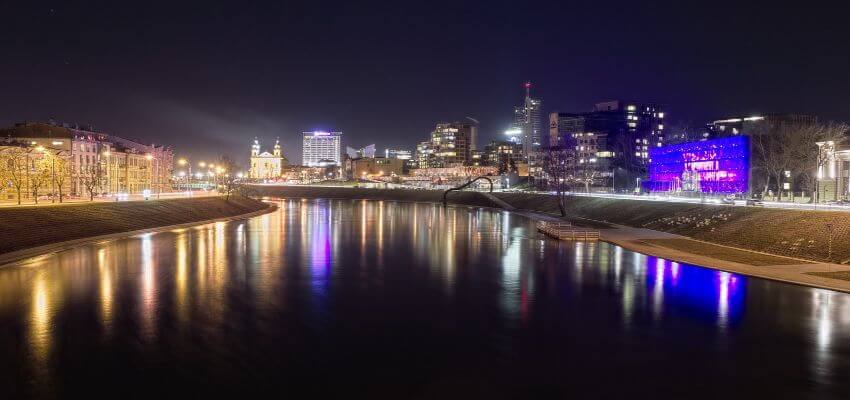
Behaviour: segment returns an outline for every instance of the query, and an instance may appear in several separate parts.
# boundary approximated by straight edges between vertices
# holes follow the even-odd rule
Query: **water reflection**
[[[850,295],[753,279],[634,253],[610,244],[557,242],[537,235],[532,221],[520,215],[482,210],[378,201],[340,201],[289,199],[278,202],[278,211],[243,221],[223,222],[95,244],[36,258],[0,269],[0,349],[10,356],[0,359],[0,375],[24,376],[30,396],[55,382],[86,382],[83,375],[125,373],[122,382],[133,381],[131,368],[175,373],[178,379],[219,382],[263,379],[298,384],[278,376],[284,371],[306,374],[334,372],[362,377],[396,364],[415,369],[439,359],[475,372],[498,366],[499,371],[542,376],[572,366],[551,365],[552,358],[579,365],[577,376],[608,366],[624,363],[643,369],[635,353],[703,366],[704,373],[734,381],[754,378],[745,371],[757,371],[765,350],[752,346],[753,337],[770,338],[777,352],[800,354],[795,363],[775,363],[776,373],[808,377],[827,393],[843,393],[846,383],[840,378],[850,374]],[[714,367],[717,356],[739,365],[734,376]],[[85,365],[79,349],[100,363]],[[667,368],[647,361],[646,370]],[[694,383],[695,376],[678,377],[680,381]],[[369,369],[353,362],[365,358]],[[420,377],[434,372],[417,369]]]
[[[53,339],[51,326],[53,309],[50,300],[50,292],[48,288],[47,278],[44,273],[38,273],[35,277],[33,286],[31,312],[29,334],[29,340],[32,350],[32,355],[36,364],[41,366],[45,365],[48,357],[52,340]]]

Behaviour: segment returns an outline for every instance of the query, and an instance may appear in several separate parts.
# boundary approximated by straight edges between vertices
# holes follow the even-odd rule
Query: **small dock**
[[[591,230],[572,227],[571,223],[567,222],[555,222],[541,221],[537,223],[537,230],[548,236],[560,240],[587,241],[598,241],[600,236],[598,230]]]

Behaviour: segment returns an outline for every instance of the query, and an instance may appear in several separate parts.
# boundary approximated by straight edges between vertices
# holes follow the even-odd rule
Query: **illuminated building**
[[[724,118],[713,121],[707,124],[702,136],[707,139],[730,136],[753,134],[755,129],[761,124],[784,124],[807,125],[817,123],[817,117],[803,114],[782,114],[774,113],[772,114],[754,115]]]
[[[536,151],[540,144],[540,138],[544,128],[541,115],[542,111],[542,100],[531,98],[530,90],[532,86],[531,82],[527,82],[522,86],[525,90],[525,97],[522,105],[514,108],[513,124],[509,132],[515,132],[519,131],[519,141],[523,147],[522,155],[527,159]]]
[[[498,168],[490,166],[457,166],[453,167],[423,168],[412,170],[409,177],[404,178],[404,182],[428,186],[431,185],[443,185],[456,186],[466,182],[471,178],[482,176],[494,176],[498,174]]]
[[[410,150],[396,149],[389,149],[389,148],[385,150],[385,158],[395,158],[403,160],[408,160],[412,159],[412,155]]]
[[[843,200],[850,200],[850,145],[836,143],[832,141],[817,142],[820,155],[823,159],[819,159],[817,163],[819,165],[816,172],[817,186],[816,184],[817,194],[816,198],[818,202]]]
[[[650,150],[649,179],[643,183],[644,187],[651,192],[677,192],[744,194],[749,192],[750,168],[749,136],[730,137],[665,146]]]
[[[439,123],[431,133],[429,141],[420,143],[417,147],[417,157],[419,168],[439,168],[472,165],[473,161],[473,144],[476,140],[478,127],[476,122],[453,122],[451,123]]]
[[[303,132],[303,137],[302,160],[303,165],[311,167],[320,167],[333,165],[336,166],[341,166],[341,132],[331,132],[316,131],[312,132]]]
[[[77,125],[35,122],[25,122],[0,130],[0,134],[9,142],[34,148],[43,147],[51,154],[68,159],[69,163],[66,173],[70,176],[62,193],[83,197],[88,196],[84,181],[96,172],[102,181],[97,186],[97,193],[121,193],[136,194],[146,190],[157,192],[169,192],[172,186],[173,151],[170,147],[144,143],[97,131],[90,127]]]
[[[279,178],[282,173],[282,169],[288,165],[288,161],[283,154],[278,140],[276,140],[272,153],[267,152],[261,152],[259,140],[255,138],[251,151],[249,174],[248,178],[255,179],[272,179]]]
[[[496,166],[503,170],[507,170],[516,169],[516,165],[524,162],[523,151],[523,147],[521,143],[517,143],[510,141],[491,141],[485,148],[482,157],[482,165]],[[510,168],[512,164],[514,167]]]
[[[371,144],[361,148],[357,149],[350,147],[346,147],[346,152],[347,156],[351,159],[368,158],[374,158],[376,154],[376,148],[375,144]]]
[[[372,177],[379,176],[377,177],[401,176],[404,172],[404,160],[394,158],[375,157],[371,158],[361,158],[352,160],[352,174],[354,178]]]
[[[415,159],[417,168],[429,168],[430,161],[433,156],[433,151],[430,141],[424,141],[417,144],[416,153],[416,157]]]
[[[598,178],[596,184],[611,188],[615,172],[619,182],[626,182],[625,188],[633,188],[637,179],[643,178],[650,156],[650,150],[664,145],[665,114],[662,105],[618,100],[597,103],[591,112],[577,113],[551,113],[549,117],[549,146],[573,149],[574,153],[570,158],[572,163],[571,168],[594,172]]]

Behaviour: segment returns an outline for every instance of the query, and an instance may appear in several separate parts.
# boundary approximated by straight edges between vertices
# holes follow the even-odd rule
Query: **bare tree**
[[[570,149],[563,146],[554,146],[547,149],[543,154],[543,171],[549,178],[550,183],[549,186],[555,188],[558,205],[561,216],[566,216],[566,206],[567,194],[572,176],[573,153]]]
[[[828,161],[828,156],[822,153],[828,150],[823,146],[819,146],[818,142],[837,142],[841,140],[848,130],[848,125],[832,123],[824,124],[804,124],[775,123],[758,125],[751,138],[753,151],[753,165],[757,171],[761,171],[765,179],[762,193],[766,193],[771,184],[771,179],[777,188],[777,195],[781,189],[782,176],[788,171],[795,176],[806,180]],[[815,177],[815,187],[818,179]]]
[[[51,173],[54,186],[58,193],[58,200],[62,204],[64,195],[63,191],[63,187],[67,181],[71,174],[70,162],[67,158],[60,155],[61,153],[51,154]]]
[[[239,166],[229,157],[225,155],[220,157],[218,164],[221,168],[221,171],[217,178],[219,185],[219,191],[225,193],[226,199],[230,199],[230,194],[237,191],[237,173]]]
[[[584,185],[586,193],[590,193],[590,187],[593,183],[595,179],[599,176],[599,172],[593,167],[586,166],[578,170],[576,174],[573,176],[573,180]]]
[[[33,197],[35,204],[38,204],[38,197],[40,189],[51,180],[51,173],[50,164],[47,159],[42,157],[34,160],[33,171],[29,175],[29,190]]]
[[[16,192],[17,204],[21,204],[22,193],[26,188],[28,180],[29,170],[28,162],[29,160],[29,154],[25,149],[18,147],[13,147],[0,151],[0,163],[2,163],[4,172],[4,181],[8,182]]]
[[[90,201],[93,201],[95,193],[99,193],[104,179],[104,173],[100,165],[89,165],[81,174],[81,182],[90,197]]]

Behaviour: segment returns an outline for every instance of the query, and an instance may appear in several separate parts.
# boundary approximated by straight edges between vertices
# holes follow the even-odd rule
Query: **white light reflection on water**
[[[46,272],[40,272],[35,275],[33,284],[30,317],[29,340],[33,357],[34,364],[40,368],[44,368],[48,359],[50,353],[52,341],[52,326],[53,308],[51,303],[50,292],[47,281]]]
[[[97,251],[97,264],[100,281],[99,279],[101,312],[100,318],[101,323],[107,335],[111,334],[113,313],[113,284],[111,267],[108,262],[107,255],[108,257],[107,248],[99,248]]]

